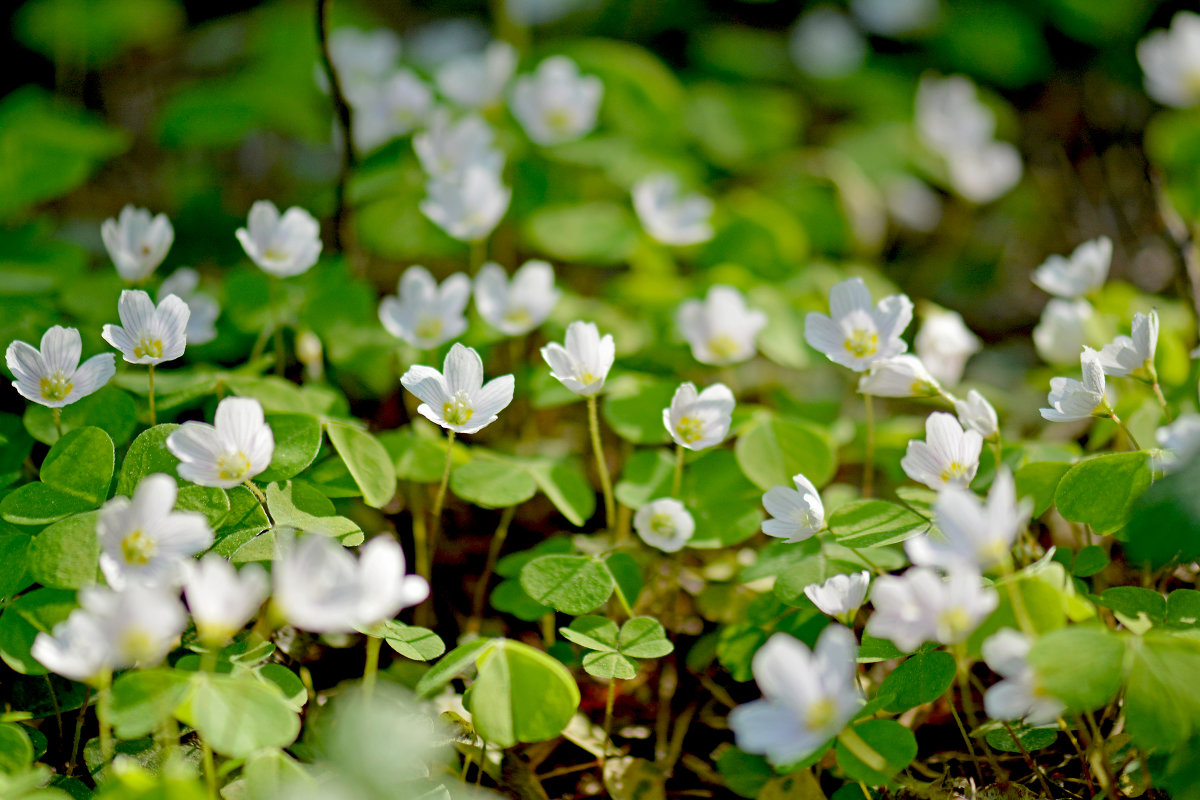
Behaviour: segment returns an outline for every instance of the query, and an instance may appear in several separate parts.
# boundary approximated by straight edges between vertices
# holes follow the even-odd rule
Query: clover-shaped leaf
[[[656,658],[672,652],[673,647],[660,623],[649,617],[636,617],[629,620],[620,628],[612,621],[600,616],[591,615],[577,618],[571,625],[559,630],[565,638],[591,651],[584,655],[582,663],[585,671],[594,677],[612,679],[628,679],[635,676],[638,668],[637,658]]]

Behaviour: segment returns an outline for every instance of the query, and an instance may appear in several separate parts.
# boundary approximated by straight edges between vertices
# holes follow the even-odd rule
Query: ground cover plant
[[[1200,417],[1196,361],[1200,281],[1200,16],[1178,4],[1120,0],[852,0],[848,4],[515,0],[479,5],[294,2],[207,4],[157,0],[29,0],[12,9],[8,43],[25,65],[0,103],[0,324],[8,379],[0,426],[0,798],[571,798],[1200,797]]]

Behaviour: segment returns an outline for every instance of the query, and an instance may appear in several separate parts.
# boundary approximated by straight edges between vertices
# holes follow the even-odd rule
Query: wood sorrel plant
[[[515,797],[932,797],[1021,792],[1054,798],[1195,797],[1200,749],[1200,607],[1196,334],[1199,99],[1194,63],[1200,17],[1184,11],[1138,41],[1104,9],[1040,10],[1017,4],[853,3],[803,12],[788,36],[741,10],[712,15],[634,3],[627,14],[567,3],[493,3],[496,41],[458,28],[341,28],[341,3],[315,3],[320,66],[313,82],[312,19],[274,4],[180,35],[173,5],[147,0],[141,27],[97,3],[86,36],[33,0],[17,11],[16,36],[55,59],[61,97],[29,86],[0,99],[0,319],[13,386],[0,417],[0,798],[435,798],[495,790]],[[1105,64],[1059,63],[1035,33],[1051,28],[1087,47],[1137,57],[1158,113]],[[688,46],[656,55],[620,25],[644,17]],[[70,108],[72,80],[83,73],[107,116]],[[335,117],[340,169],[315,154]],[[121,204],[149,191],[171,216]],[[1044,75],[1055,101],[1049,114],[1031,90]],[[998,92],[1021,88],[1019,112]]]

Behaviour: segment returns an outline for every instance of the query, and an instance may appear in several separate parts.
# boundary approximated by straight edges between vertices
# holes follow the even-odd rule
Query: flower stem
[[[453,446],[456,434],[454,430],[448,430],[448,436],[446,458],[443,473],[436,493],[432,510],[432,524],[429,537],[427,562],[430,572],[435,558],[436,550],[441,527],[441,518],[452,465]]]
[[[610,735],[616,689],[616,679],[610,679],[608,685],[607,691],[603,729],[604,735],[601,743],[602,749],[600,760],[600,765],[602,770],[606,762],[610,741]]]
[[[478,273],[480,268],[487,258],[487,238],[474,241],[470,243],[469,268],[469,274],[473,276]]]
[[[268,505],[267,498],[260,488],[255,485],[251,480],[247,479],[242,483],[255,497],[273,527],[274,523]]]
[[[472,616],[467,627],[468,632],[477,633],[479,629],[489,582],[505,540],[515,512],[515,506],[509,506],[503,510],[495,533],[491,542],[484,571],[475,588],[472,606]]]
[[[61,418],[61,408],[55,406],[52,411],[54,421],[58,437],[58,438],[62,438],[63,434],[63,430]]]
[[[155,369],[155,364],[148,364],[148,374],[149,392],[148,396],[149,402],[149,413],[150,425],[153,426],[157,425],[156,418],[155,395],[154,385]]]
[[[92,687],[85,685],[85,692],[76,722],[72,747],[70,756],[65,773],[67,777],[73,776],[76,764],[76,759],[79,753],[82,734],[82,728],[84,723],[91,694]]]
[[[1159,383],[1156,378],[1151,385],[1158,401],[1164,412],[1165,417],[1168,423],[1172,421],[1172,416]]]
[[[605,504],[605,529],[611,529],[614,525],[616,517],[615,504],[610,474],[604,455],[600,433],[596,395],[589,395],[587,399],[590,431],[591,439]]]
[[[679,496],[681,488],[685,455],[685,449],[682,445],[676,444],[676,457],[672,485],[672,491],[671,496],[676,499]]]
[[[374,636],[368,636],[366,644],[366,658],[363,677],[363,688],[367,698],[372,697],[376,682],[380,652],[383,638]]]
[[[201,747],[201,756],[206,786],[210,800],[219,800],[220,796],[214,756],[212,749],[206,738],[197,732]],[[204,673],[216,674],[219,660],[219,651],[215,646],[209,645],[207,650],[202,653],[200,661],[200,671]]]
[[[872,396],[867,393],[864,398],[866,429],[866,437],[864,455],[862,483],[862,496],[867,499],[873,496],[875,445],[875,422]]]
[[[106,670],[99,677],[97,681],[97,691],[96,710],[98,726],[102,767],[109,764],[114,756],[115,748],[110,720],[111,714],[111,694],[112,674],[111,670]]]
[[[1117,416],[1115,412],[1110,412],[1110,417],[1121,429],[1127,437],[1132,448],[1135,451],[1141,450],[1140,446],[1130,430],[1122,420]]]
[[[316,30],[322,67],[329,83],[335,114],[342,138],[342,155],[338,178],[335,188],[335,208],[333,224],[333,246],[339,251],[343,250],[342,229],[346,215],[346,185],[356,161],[353,139],[351,131],[352,115],[342,84],[332,61],[329,40],[329,10],[332,0],[316,0]]]

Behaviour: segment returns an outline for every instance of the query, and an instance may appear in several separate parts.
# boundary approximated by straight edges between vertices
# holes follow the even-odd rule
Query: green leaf
[[[637,450],[625,464],[615,488],[616,499],[623,505],[636,509],[657,498],[669,494],[674,466],[674,461],[666,450],[659,448]]]
[[[605,565],[614,578],[616,589],[624,599],[627,605],[632,608],[636,603],[642,587],[643,583],[641,566],[633,556],[624,552],[615,552],[605,557]]]
[[[339,538],[343,543],[351,546],[361,544],[365,537],[360,527],[352,519],[331,513],[334,509],[331,502],[311,486],[301,481],[289,481],[285,483],[274,483],[267,487],[266,494],[268,507],[275,524],[292,527],[298,530]]]
[[[244,487],[239,486],[227,491],[227,495],[230,505],[230,510],[220,528],[215,531],[213,551],[227,558],[249,541],[267,529],[270,523],[259,502],[251,492]]]
[[[527,217],[522,228],[522,235],[528,245],[541,254],[567,263],[604,265],[617,264],[626,260],[638,242],[639,228],[631,213],[624,206],[608,201],[594,201],[585,203],[564,205],[544,205]]]
[[[509,640],[496,640],[494,646],[483,652],[477,661],[478,675],[464,698],[476,731],[490,744],[508,748],[519,742],[537,742],[556,737],[571,720],[580,702],[579,690],[571,674],[564,665],[545,653],[522,643]]]
[[[229,514],[231,509],[230,502],[225,490],[214,487],[207,487],[196,485],[190,485],[180,488],[176,500],[175,509],[182,511],[194,511],[203,515],[211,528],[215,529],[221,526]]]
[[[95,504],[74,495],[69,494],[40,482],[35,482],[20,486],[0,500],[0,515],[5,521],[20,525],[44,525],[95,508]]]
[[[76,589],[96,583],[99,566],[100,544],[96,529],[99,512],[85,512],[62,520],[47,527],[34,538],[28,550],[28,570],[33,579],[47,587],[62,589]]]
[[[392,458],[398,479],[425,483],[436,483],[440,481],[444,469],[447,441],[443,438],[429,438],[417,435],[412,429],[386,431],[379,434],[378,438]],[[456,443],[455,448],[457,462],[465,464],[467,448]],[[463,456],[460,460],[457,455]]]
[[[663,423],[663,410],[669,406],[678,384],[657,379],[628,377],[612,384],[604,400],[601,411],[605,421],[619,437],[636,444],[657,444],[669,441],[669,435]]]
[[[1072,572],[1075,576],[1083,578],[1092,576],[1100,572],[1107,567],[1110,562],[1108,555],[1103,548],[1095,545],[1089,545],[1082,548],[1075,556],[1072,566]]]
[[[40,474],[42,482],[58,490],[75,496],[95,506],[99,505],[107,498],[115,466],[115,449],[111,438],[103,430],[93,427],[85,427],[67,433],[50,450],[42,464]]]
[[[423,627],[406,625],[395,620],[385,622],[384,638],[391,648],[404,657],[416,661],[429,661],[439,657],[445,652],[445,643],[435,632]]]
[[[834,475],[836,463],[832,442],[827,432],[812,423],[800,419],[763,415],[757,423],[740,435],[735,446],[737,461],[745,475],[764,491],[778,485],[790,486],[794,475],[803,474],[818,488],[827,483]]]
[[[748,800],[755,800],[767,782],[774,778],[776,773],[763,756],[746,753],[735,746],[723,746],[717,754],[716,763],[719,773],[729,789]]]
[[[42,675],[48,672],[30,653],[30,649],[38,632],[51,633],[55,625],[63,621],[77,606],[74,592],[48,588],[39,588],[18,597],[0,614],[0,658],[15,671],[25,675]]]
[[[131,395],[113,385],[109,385],[62,409],[63,434],[85,427],[96,427],[106,432],[118,447],[128,442],[138,425],[136,403]],[[59,438],[51,410],[43,406],[31,404],[25,412],[24,425],[34,438],[46,444],[54,445]]]
[[[1043,689],[1064,703],[1073,711],[1087,711],[1104,706],[1115,696],[1120,687],[1124,672],[1125,644],[1121,636],[1098,624],[1082,624],[1069,626],[1052,631],[1035,640],[1028,657],[1029,664],[1034,668]]]
[[[844,504],[831,514],[828,520],[829,529],[839,543],[845,546],[857,549],[894,544],[929,531],[929,521],[904,507],[887,501],[866,499],[850,501]]]
[[[1191,631],[1151,631],[1142,637],[1136,637],[1131,641],[1132,661],[1124,697],[1126,728],[1135,746],[1149,750],[1174,747],[1187,741],[1196,729],[1200,713],[1200,693],[1196,691],[1195,676],[1200,673],[1200,642]]]
[[[198,672],[192,674],[185,698],[174,713],[181,721],[193,727],[217,753],[233,758],[244,758],[261,749],[286,747],[294,741],[300,730],[300,718],[275,684],[264,683],[249,677]]]
[[[150,47],[167,40],[183,26],[185,17],[182,7],[170,0],[34,0],[21,7],[15,29],[24,44],[52,59],[59,59],[78,68],[97,68],[107,65],[123,52],[137,46]],[[68,24],[66,20],[88,20],[86,25]]]
[[[584,655],[581,663],[585,671],[590,675],[597,678],[611,680],[629,680],[637,675],[637,662],[615,651],[604,651],[602,652],[589,652]]]
[[[609,599],[615,586],[614,578],[603,563],[589,556],[551,555],[538,557],[525,565],[520,574],[520,585],[532,599],[561,612],[576,615],[585,614],[597,608]]]
[[[530,473],[506,459],[487,456],[476,456],[465,464],[453,470],[450,477],[450,488],[456,496],[470,503],[487,508],[504,508],[518,505],[530,499],[537,492],[537,485]]]
[[[733,453],[726,449],[714,448],[701,454],[686,465],[681,496],[682,501],[695,519],[696,531],[688,546],[692,548],[712,548],[727,547],[738,544],[755,534],[760,528],[762,519],[761,504],[762,493],[743,473]]]
[[[1200,591],[1189,589],[1177,589],[1168,594],[1165,621],[1172,624],[1193,627],[1200,623]]]
[[[161,473],[171,475],[181,486],[184,482],[178,477],[177,468],[180,462],[167,448],[165,443],[168,436],[181,426],[175,424],[168,423],[155,426],[144,431],[132,442],[122,463],[118,477],[115,493],[120,495],[131,496],[140,480],[150,474]]]
[[[560,628],[559,632],[568,640],[585,648],[605,652],[617,650],[619,631],[617,624],[605,617],[594,615],[577,617],[569,626]]]
[[[811,606],[804,593],[804,589],[810,585],[823,583],[834,575],[858,572],[863,568],[859,563],[832,558],[822,553],[804,558],[800,563],[789,567],[778,575],[774,588],[775,595],[782,601],[791,605]]]
[[[327,429],[330,440],[352,475],[355,482],[362,491],[366,503],[378,509],[391,501],[396,492],[396,474],[391,458],[377,439],[365,431],[337,422],[328,422]]]
[[[431,696],[474,663],[486,651],[495,646],[499,640],[482,638],[470,641],[455,648],[448,653],[420,678],[415,688],[416,693],[423,697]]]
[[[546,459],[528,459],[523,463],[537,486],[572,525],[581,526],[594,514],[596,506],[596,492],[576,458],[561,458],[552,460]]]
[[[1030,728],[1014,724],[1011,726],[1016,739],[1003,726],[988,731],[985,738],[989,745],[995,749],[1004,752],[1018,753],[1022,751],[1031,752],[1049,747],[1057,740],[1058,734],[1056,730],[1041,728]]]
[[[112,722],[116,735],[122,739],[135,739],[149,734],[173,716],[176,707],[183,698],[188,687],[188,674],[178,670],[163,668],[127,671],[116,679],[112,686]]]
[[[622,626],[616,648],[624,655],[636,658],[658,658],[668,654],[675,649],[666,636],[665,630],[659,621],[650,617],[632,617]]]
[[[0,773],[11,775],[16,775],[25,771],[32,765],[35,759],[34,747],[24,726],[9,722],[0,722]]]
[[[1097,600],[1098,604],[1111,609],[1130,620],[1137,620],[1145,614],[1145,620],[1152,624],[1161,624],[1165,619],[1167,608],[1167,601],[1161,594],[1151,589],[1133,586],[1119,586],[1109,588],[1103,591]]]
[[[321,421],[313,414],[289,413],[268,413],[264,417],[274,436],[275,447],[270,466],[255,479],[261,482],[283,481],[294,477],[314,462],[320,450],[322,439]]]
[[[886,676],[879,689],[879,695],[885,697],[890,696],[884,707],[888,712],[899,713],[935,700],[943,695],[953,682],[956,674],[956,662],[953,656],[940,650],[934,650],[917,654],[907,659]]]
[[[1090,525],[1097,534],[1113,533],[1125,525],[1134,503],[1150,484],[1152,477],[1149,456],[1143,452],[1102,455],[1079,462],[1064,475],[1057,488],[1055,499],[1059,512],[1068,520]]]
[[[1062,478],[1072,467],[1071,463],[1059,462],[1032,462],[1019,467],[1014,474],[1018,497],[1031,497],[1034,505],[1033,518],[1039,517],[1047,511],[1054,502],[1056,491]]]
[[[33,537],[18,533],[0,535],[0,606],[35,580],[28,573],[28,552]]]
[[[836,753],[838,765],[850,779],[876,786],[888,784],[891,777],[906,767],[917,756],[917,742],[911,731],[896,721],[885,719],[872,719],[860,723],[847,730],[853,734],[847,737],[845,733],[837,740]],[[878,769],[866,764],[863,757],[872,755],[847,745],[847,739],[854,743],[855,737],[885,763]]]
[[[1158,569],[1174,561],[1189,562],[1200,558],[1200,493],[1195,490],[1200,483],[1200,459],[1194,459],[1188,465],[1158,481],[1146,491],[1136,503],[1124,535],[1125,554],[1132,563]]]

